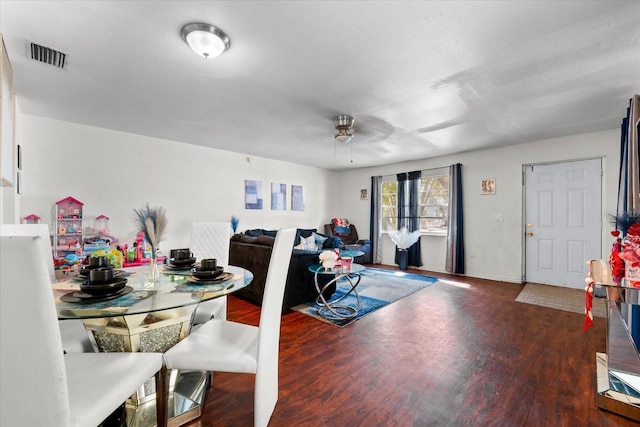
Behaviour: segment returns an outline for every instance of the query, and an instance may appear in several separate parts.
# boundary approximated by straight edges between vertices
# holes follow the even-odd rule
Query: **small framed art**
[[[481,194],[484,195],[491,195],[495,194],[496,188],[496,184],[495,179],[483,179],[481,182]]]

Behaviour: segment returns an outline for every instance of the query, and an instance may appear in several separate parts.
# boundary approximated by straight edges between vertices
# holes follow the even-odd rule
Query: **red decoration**
[[[585,280],[587,284],[585,291],[585,316],[583,326],[583,332],[586,332],[589,328],[593,326],[593,316],[592,312],[593,302],[593,289],[594,281],[592,278],[590,273],[588,278]]]

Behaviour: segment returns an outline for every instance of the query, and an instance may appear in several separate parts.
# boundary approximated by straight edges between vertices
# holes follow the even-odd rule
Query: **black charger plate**
[[[95,295],[90,294],[80,291],[66,294],[61,296],[60,299],[61,301],[69,303],[84,303],[82,302],[91,303],[111,300],[130,293],[134,289],[130,286],[125,286],[125,287],[114,293]]]

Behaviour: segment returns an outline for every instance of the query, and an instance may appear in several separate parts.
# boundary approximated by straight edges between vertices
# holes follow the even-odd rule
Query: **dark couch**
[[[254,277],[251,283],[246,287],[234,293],[234,295],[241,297],[261,306],[264,291],[267,273],[276,232],[275,230],[258,230],[248,230],[243,234],[236,234],[231,237],[229,253],[229,264],[245,268],[252,272]],[[318,256],[323,249],[331,249],[341,246],[341,241],[334,237],[324,241],[322,250],[309,250],[292,249],[292,257],[285,287],[283,306],[283,312],[296,305],[315,300],[317,294],[314,283],[314,274],[307,268],[313,264],[319,264]],[[308,238],[313,230],[305,230],[299,229],[293,245],[298,245],[300,236]],[[330,280],[330,276],[322,275],[318,279],[321,286]],[[325,298],[329,298],[335,290],[335,285],[325,292]]]

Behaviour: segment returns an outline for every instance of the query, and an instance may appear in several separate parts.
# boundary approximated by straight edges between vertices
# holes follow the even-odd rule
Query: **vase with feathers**
[[[151,252],[151,256],[150,265],[147,277],[148,281],[152,283],[158,282],[160,275],[157,263],[157,254],[159,242],[162,240],[166,227],[167,222],[165,209],[161,207],[150,207],[148,202],[144,207],[138,210],[134,209],[135,217],[135,221],[138,228],[143,234],[150,246]]]
[[[394,230],[389,232],[388,235],[392,241],[396,244],[398,251],[398,258],[399,268],[402,270],[407,270],[408,266],[408,249],[417,242],[421,234],[419,230],[409,232],[406,227],[403,227],[399,230]]]

